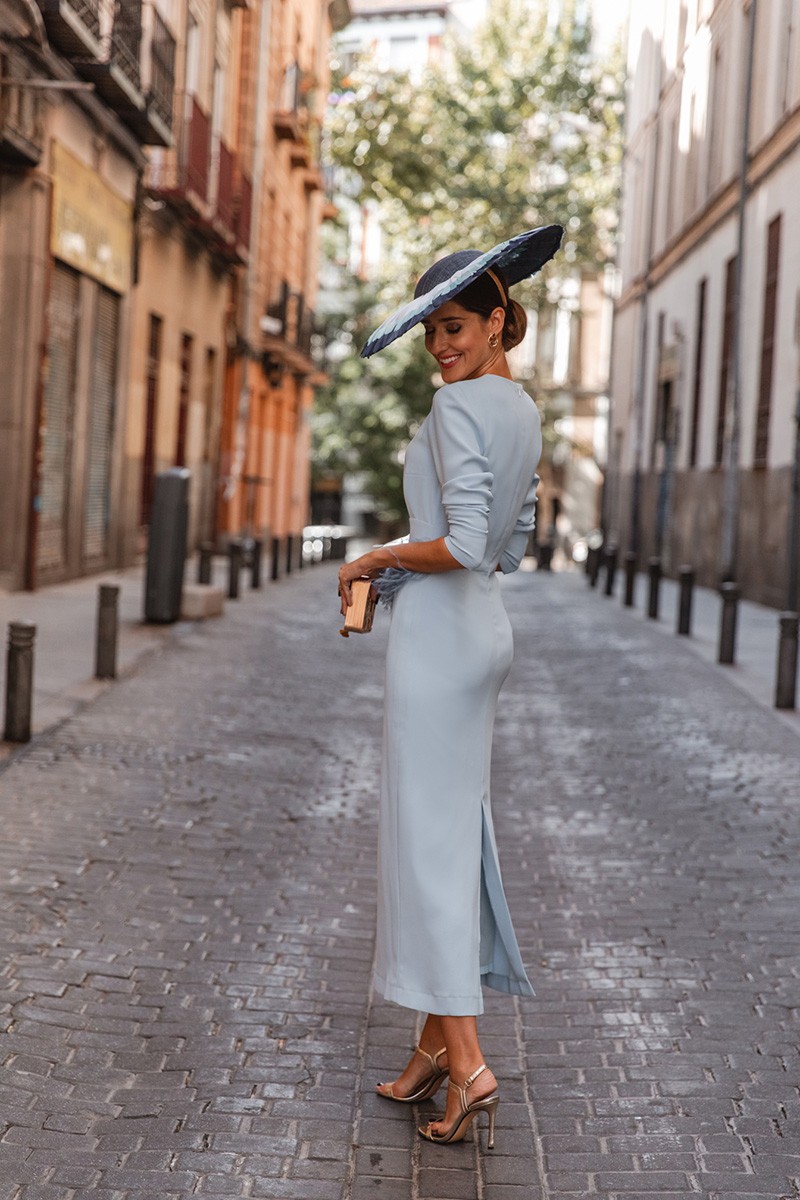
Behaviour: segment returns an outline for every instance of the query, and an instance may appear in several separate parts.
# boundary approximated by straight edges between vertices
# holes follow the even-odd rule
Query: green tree
[[[525,228],[556,222],[566,227],[563,249],[543,275],[514,291],[522,302],[533,309],[557,300],[558,278],[577,269],[596,271],[612,256],[622,112],[620,61],[601,65],[591,58],[591,29],[574,18],[574,7],[564,3],[558,25],[549,24],[546,3],[523,0],[494,0],[485,23],[470,40],[454,40],[438,65],[415,84],[407,74],[381,72],[368,57],[347,72],[336,71],[326,131],[327,156],[347,177],[353,202],[377,206],[383,239],[383,277],[377,281],[378,308],[361,288],[359,307],[340,319],[346,345],[358,350],[367,331],[410,294],[415,279],[443,250],[466,247],[484,248]],[[420,339],[411,334],[367,363],[340,356],[330,367],[331,383],[320,401],[316,445],[317,462],[334,452],[367,470],[386,515],[402,512],[399,485],[401,450],[430,400],[430,376]],[[333,428],[356,439],[349,448],[334,445]]]

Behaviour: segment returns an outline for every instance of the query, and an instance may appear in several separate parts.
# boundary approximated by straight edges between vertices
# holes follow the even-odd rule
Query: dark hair
[[[487,319],[496,308],[503,307],[505,319],[502,335],[503,350],[509,350],[520,343],[524,338],[527,327],[527,314],[519,303],[508,296],[508,286],[503,272],[498,267],[493,267],[491,272],[500,280],[507,302],[504,303],[504,298],[495,280],[487,272],[481,275],[464,289],[453,297],[453,301],[470,312],[474,312]]]

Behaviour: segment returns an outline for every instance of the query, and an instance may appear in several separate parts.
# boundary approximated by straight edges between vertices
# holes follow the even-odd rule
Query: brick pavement
[[[520,575],[504,583],[517,633],[517,662],[500,704],[494,781],[498,830],[511,905],[539,997],[517,1003],[489,994],[483,1043],[503,1089],[496,1152],[428,1146],[414,1135],[414,1114],[374,1097],[372,1084],[400,1065],[414,1037],[413,1015],[367,996],[374,908],[373,855],[384,622],[366,639],[338,638],[333,567],[320,567],[231,606],[225,618],[190,632],[18,757],[0,774],[0,937],[1,951],[0,1200],[150,1200],[197,1196],[284,1197],[291,1200],[542,1200],[572,1196],[781,1198],[800,1196],[800,854],[800,739],[687,649],[588,593],[580,577]]]

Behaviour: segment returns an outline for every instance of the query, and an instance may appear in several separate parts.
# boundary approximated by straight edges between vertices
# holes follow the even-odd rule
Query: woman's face
[[[423,320],[426,348],[437,361],[445,384],[477,378],[492,372],[504,355],[501,339],[503,324],[503,310],[499,307],[487,318],[465,309],[455,301],[449,301]],[[497,345],[493,347],[488,342],[495,333]]]

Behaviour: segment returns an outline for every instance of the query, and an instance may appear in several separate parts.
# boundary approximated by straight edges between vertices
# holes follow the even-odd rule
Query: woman
[[[394,597],[387,658],[379,847],[379,889],[375,987],[385,998],[427,1014],[417,1050],[396,1081],[378,1085],[379,1095],[409,1104],[431,1096],[449,1074],[445,1116],[419,1129],[422,1136],[441,1144],[461,1140],[478,1111],[488,1113],[491,1149],[498,1098],[495,1077],[484,1062],[478,1039],[477,1017],[483,1010],[481,983],[511,994],[531,995],[504,895],[493,832],[489,793],[491,742],[496,700],[512,661],[512,638],[495,571],[516,571],[533,525],[541,435],[536,405],[512,379],[505,353],[525,336],[525,312],[508,294],[509,285],[532,274],[557,250],[562,229],[554,226],[528,232],[484,254],[463,250],[438,261],[421,277],[412,300],[373,335],[362,353],[371,354],[422,319],[426,348],[437,362],[444,384],[435,395],[430,413],[406,450],[403,486],[410,516],[409,540],[376,548],[339,569],[342,612],[351,602],[350,583],[360,577],[402,579]]]

